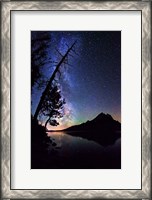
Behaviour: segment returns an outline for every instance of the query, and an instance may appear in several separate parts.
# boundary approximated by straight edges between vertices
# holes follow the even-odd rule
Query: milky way
[[[60,31],[58,32],[54,31],[50,31],[51,39],[51,45],[49,53],[54,61],[59,61],[60,57],[58,53],[55,50],[56,47],[63,55],[67,49],[67,44],[70,46],[76,39],[77,41],[76,47],[75,49],[78,55],[73,54],[73,57],[69,57],[69,62],[72,66],[62,66],[62,73],[61,78],[59,82],[61,93],[65,99],[66,102],[65,107],[65,115],[60,121],[60,126],[56,127],[56,129],[60,129],[65,128],[72,125],[81,123],[92,119],[101,112],[108,113],[112,115],[115,120],[121,121],[121,32],[119,31]],[[32,95],[32,113],[34,113],[41,93],[42,92],[35,89]],[[45,76],[51,76],[53,69],[49,64],[44,71]]]

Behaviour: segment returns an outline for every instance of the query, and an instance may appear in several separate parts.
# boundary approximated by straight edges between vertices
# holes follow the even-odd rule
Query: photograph
[[[121,169],[121,31],[31,31],[31,169]]]
[[[151,5],[150,0],[144,1],[100,1],[46,1],[41,4],[41,0],[33,1],[14,1],[4,1],[0,2],[1,18],[1,74],[2,98],[1,119],[1,199],[8,199],[95,199],[152,199],[151,189],[151,104],[149,100],[151,96]]]

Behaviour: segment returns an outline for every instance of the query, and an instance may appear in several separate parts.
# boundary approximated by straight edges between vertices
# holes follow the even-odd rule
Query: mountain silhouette
[[[63,130],[66,133],[70,135],[75,136],[82,137],[89,140],[92,140],[104,146],[105,145],[113,144],[121,135],[121,123],[113,119],[111,115],[109,114],[100,113],[99,115],[92,120],[90,121],[88,121],[79,125],[75,125]]]

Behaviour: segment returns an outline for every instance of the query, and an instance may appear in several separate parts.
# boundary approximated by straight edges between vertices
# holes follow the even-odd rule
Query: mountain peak
[[[106,114],[102,112],[100,114],[95,117],[95,118],[90,121],[86,121],[86,122],[79,125],[77,125],[70,127],[64,130],[79,130],[79,131],[83,130],[87,131],[92,130],[104,130],[102,129],[107,130],[120,130],[121,124],[117,121],[113,119],[111,115],[107,113],[108,114]]]
[[[69,132],[66,133],[75,136],[83,137],[87,139],[93,140],[101,144],[108,144],[113,142],[120,137],[121,125],[118,121],[114,120],[110,114],[106,114],[102,112],[92,120],[90,121],[88,121],[79,125],[75,125],[64,130]]]
[[[102,112],[98,115],[98,116],[93,119],[96,120],[103,120],[101,121],[106,120],[113,120],[112,116],[109,114],[108,113],[106,114]]]

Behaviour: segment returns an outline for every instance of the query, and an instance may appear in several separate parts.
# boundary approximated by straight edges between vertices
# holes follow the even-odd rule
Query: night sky
[[[71,66],[61,66],[62,75],[59,83],[62,95],[65,99],[66,103],[64,107],[65,116],[59,120],[60,125],[56,127],[50,127],[50,129],[62,129],[73,125],[82,123],[92,119],[102,112],[111,114],[113,118],[121,122],[121,32],[119,31],[50,31],[51,39],[51,44],[49,53],[51,57],[55,62],[60,60],[59,54],[55,50],[55,48],[59,49],[62,54],[66,53],[67,48],[66,44],[71,45],[76,39],[77,41],[76,47],[75,49],[78,55],[73,54],[73,57],[69,57],[69,62]],[[32,114],[34,114],[37,105],[39,101],[40,96],[42,92],[41,90],[34,89],[32,93]],[[48,77],[50,77],[53,71],[51,63],[44,68],[43,73]]]

